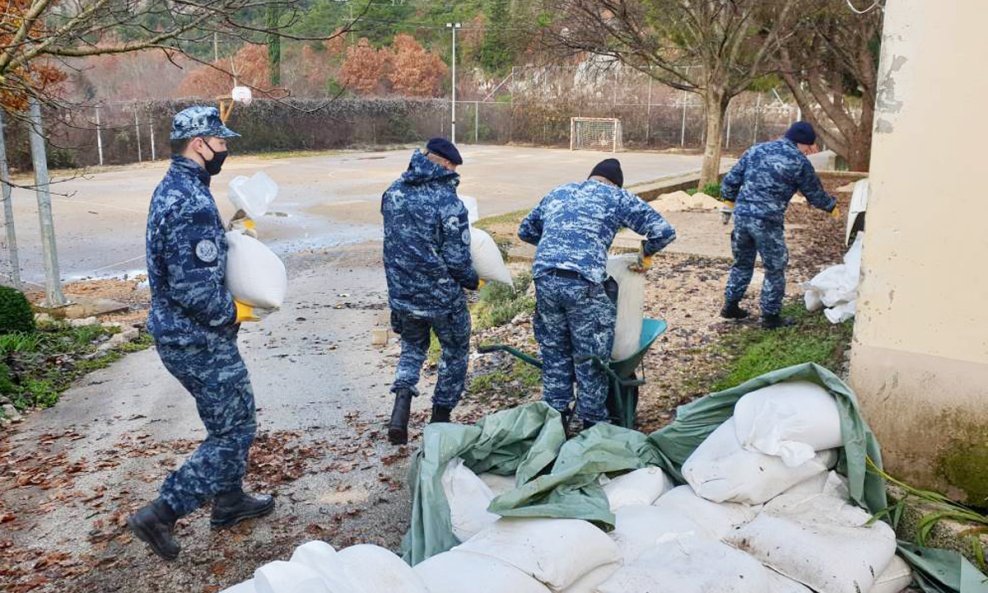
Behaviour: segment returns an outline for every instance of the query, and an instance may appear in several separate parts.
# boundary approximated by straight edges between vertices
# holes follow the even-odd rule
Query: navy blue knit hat
[[[798,121],[793,124],[786,133],[784,137],[797,144],[814,145],[816,140],[816,134],[811,124],[803,121]]]
[[[463,160],[455,145],[444,138],[437,137],[429,140],[426,146],[428,152],[436,154],[446,159],[456,165],[462,165]]]
[[[623,187],[623,174],[620,163],[617,159],[610,158],[604,160],[597,164],[591,172],[589,177],[597,176],[604,177],[619,187]]]

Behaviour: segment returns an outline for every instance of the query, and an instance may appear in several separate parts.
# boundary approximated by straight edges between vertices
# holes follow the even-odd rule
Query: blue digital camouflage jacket
[[[236,313],[232,296],[225,286],[227,244],[223,225],[214,200],[208,188],[209,176],[197,163],[181,156],[174,156],[170,168],[151,198],[146,234],[146,255],[151,293],[151,308],[148,320],[148,330],[158,344],[180,346],[206,344],[214,338],[235,338],[239,325],[235,323]]]
[[[600,283],[606,279],[607,253],[616,233],[625,226],[646,237],[644,255],[652,255],[665,247],[675,239],[675,230],[662,216],[646,203],[626,190],[595,180],[563,185],[552,190],[522,222],[518,234],[523,241],[537,245],[533,276],[538,277],[553,269],[574,270],[589,282]]]
[[[423,152],[417,151],[412,155],[409,167],[403,174],[382,196],[381,209],[384,220],[384,264],[389,294],[389,305],[393,311],[429,316],[447,313],[465,305],[464,288],[476,289],[479,279],[472,266],[468,217],[466,208],[456,193],[459,175],[427,159]]]
[[[798,189],[814,207],[830,212],[836,205],[836,200],[825,192],[811,163],[792,141],[784,138],[759,144],[749,149],[723,179],[721,189],[721,198],[736,202],[733,215],[752,217],[774,222],[782,223],[789,202]]]

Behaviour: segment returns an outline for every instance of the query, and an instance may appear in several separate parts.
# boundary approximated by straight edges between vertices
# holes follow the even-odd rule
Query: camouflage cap
[[[169,140],[178,140],[202,137],[233,138],[241,136],[227,127],[221,122],[218,108],[200,105],[187,108],[174,116]]]

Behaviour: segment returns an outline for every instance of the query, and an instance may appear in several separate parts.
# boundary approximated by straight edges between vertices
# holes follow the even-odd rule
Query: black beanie
[[[813,145],[816,140],[816,134],[811,124],[803,121],[798,121],[793,124],[786,133],[785,137],[794,143],[808,145]]]
[[[599,176],[609,180],[618,187],[623,187],[623,174],[620,163],[617,159],[610,158],[602,161],[595,166],[591,172],[589,177]]]

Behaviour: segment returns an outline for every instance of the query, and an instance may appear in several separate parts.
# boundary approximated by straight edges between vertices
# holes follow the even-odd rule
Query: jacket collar
[[[183,174],[197,177],[207,188],[210,185],[211,177],[202,166],[192,160],[180,155],[173,155],[171,166],[172,169]]]

